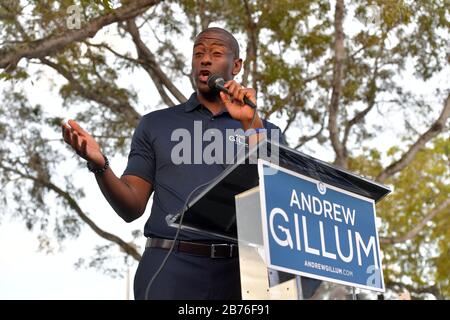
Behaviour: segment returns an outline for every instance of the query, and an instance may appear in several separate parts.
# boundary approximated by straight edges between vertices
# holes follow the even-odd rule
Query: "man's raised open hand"
[[[69,120],[67,124],[65,123],[61,123],[62,130],[62,134],[65,142],[70,145],[75,152],[81,157],[86,160],[90,162],[94,165],[99,167],[103,167],[105,163],[105,160],[100,150],[100,146],[90,134],[80,127],[78,123],[73,120]]]

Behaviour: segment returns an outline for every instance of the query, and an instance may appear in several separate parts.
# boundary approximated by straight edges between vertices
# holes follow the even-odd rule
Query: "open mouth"
[[[199,72],[199,76],[198,78],[200,82],[204,82],[205,83],[207,82],[209,77],[211,74],[211,72],[206,70],[203,70]]]

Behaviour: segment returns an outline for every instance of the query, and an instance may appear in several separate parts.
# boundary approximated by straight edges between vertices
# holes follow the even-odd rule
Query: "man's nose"
[[[210,65],[211,63],[211,57],[209,53],[204,53],[206,54],[203,54],[201,61],[201,65]]]

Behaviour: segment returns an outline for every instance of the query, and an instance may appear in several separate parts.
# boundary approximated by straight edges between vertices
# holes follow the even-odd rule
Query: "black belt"
[[[212,258],[229,258],[238,256],[238,246],[235,244],[210,244],[177,240],[175,245],[174,250],[181,252],[202,256],[206,256]],[[154,238],[147,238],[146,247],[156,248],[160,248],[168,250],[170,249],[174,241],[170,239]]]

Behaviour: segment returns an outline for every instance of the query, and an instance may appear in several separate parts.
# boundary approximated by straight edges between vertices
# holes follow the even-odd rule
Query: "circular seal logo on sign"
[[[318,192],[323,195],[326,193],[326,187],[322,182],[318,182],[317,185]]]

